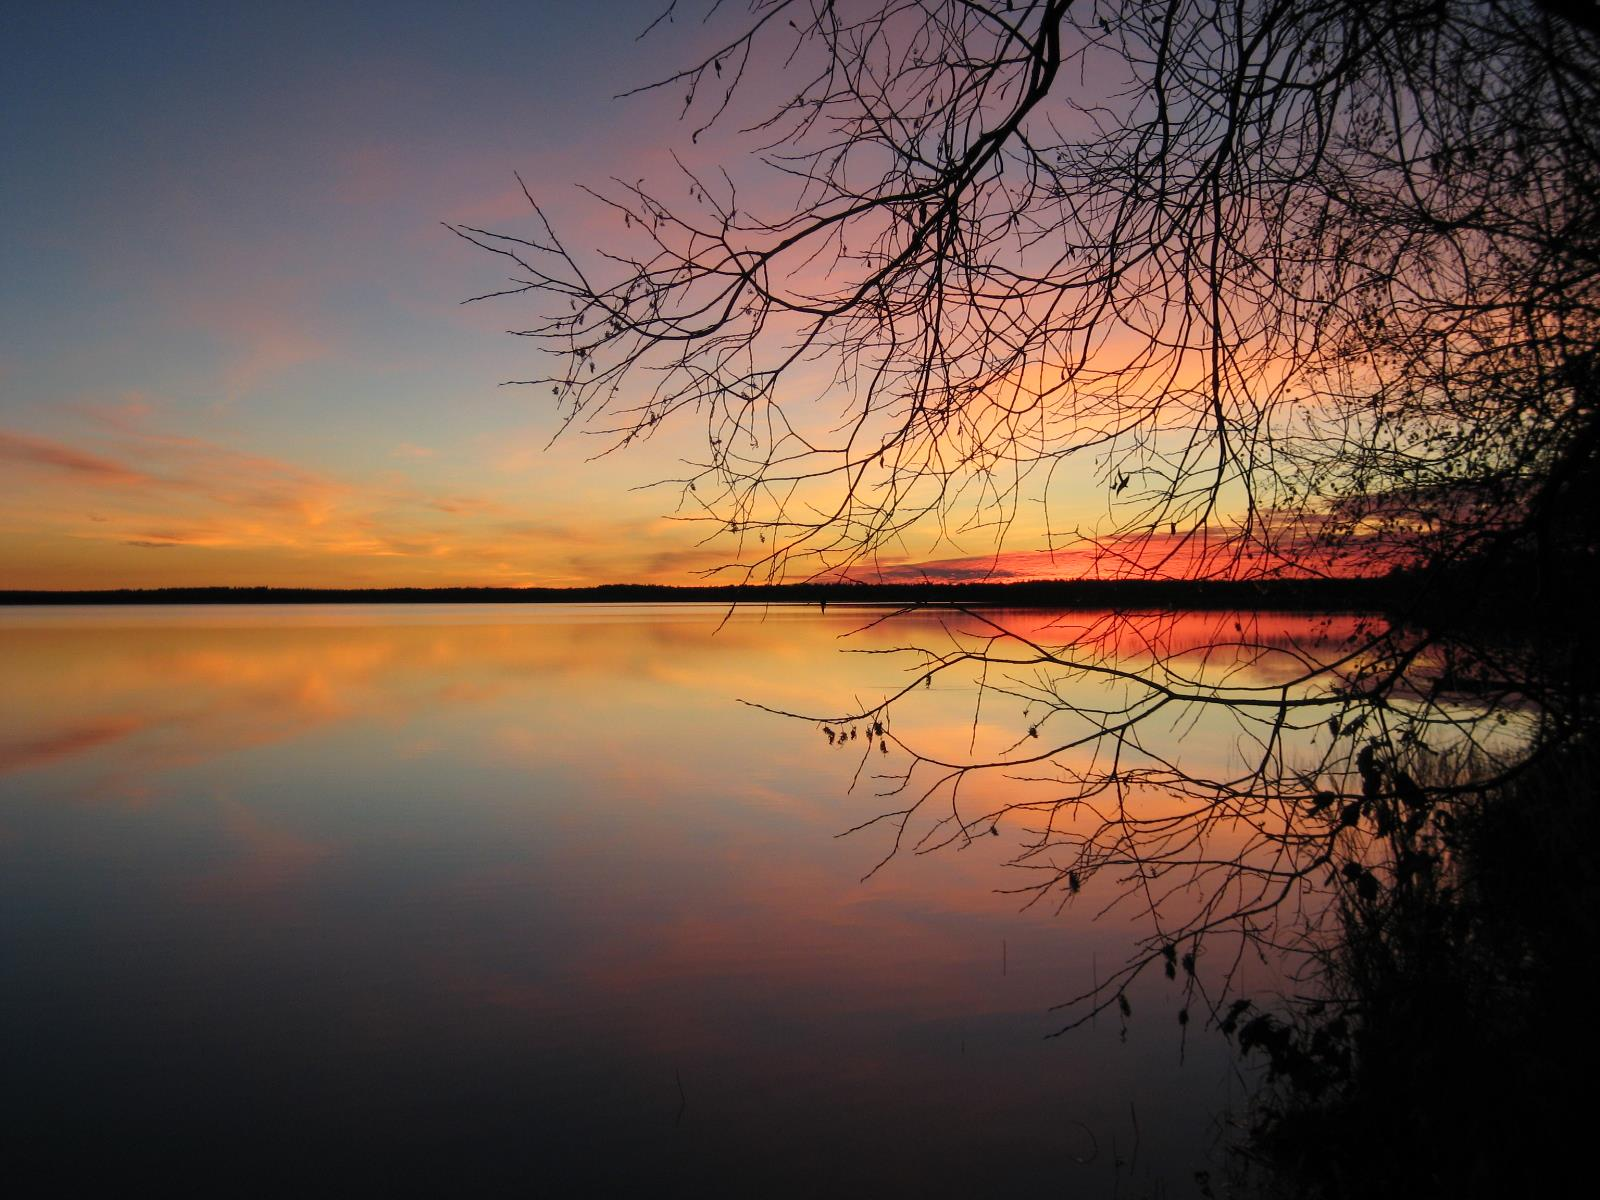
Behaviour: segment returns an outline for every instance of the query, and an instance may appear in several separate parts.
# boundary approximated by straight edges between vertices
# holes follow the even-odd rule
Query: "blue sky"
[[[513,301],[462,307],[462,299],[503,286],[499,263],[445,230],[446,221],[527,233],[530,216],[513,174],[519,172],[571,242],[589,248],[615,240],[614,218],[583,197],[577,184],[674,176],[670,149],[715,160],[714,137],[691,149],[673,96],[612,97],[688,62],[714,32],[685,17],[638,40],[662,1],[538,3],[33,4],[8,6],[0,33],[9,49],[0,102],[0,588],[231,584],[576,584],[621,580],[690,581],[737,552],[670,518],[673,493],[636,489],[672,474],[697,447],[695,429],[671,426],[644,446],[593,463],[594,440],[571,436],[546,449],[556,424],[547,398],[499,383],[540,373],[531,343],[505,335],[528,315]]]
[[[159,583],[568,582],[678,574],[716,559],[659,517],[667,502],[627,490],[662,473],[661,453],[586,465],[582,438],[545,452],[553,417],[525,391],[496,385],[529,372],[530,347],[503,334],[513,312],[459,307],[460,300],[499,284],[499,267],[441,227],[446,220],[514,226],[526,216],[512,174],[520,170],[552,210],[582,228],[574,183],[643,168],[674,132],[674,116],[649,101],[614,101],[611,94],[657,69],[700,30],[675,27],[636,43],[655,5],[554,2],[527,4],[36,5],[8,7],[4,33],[10,64],[0,81],[0,254],[6,282],[0,292],[0,585],[53,587]]]

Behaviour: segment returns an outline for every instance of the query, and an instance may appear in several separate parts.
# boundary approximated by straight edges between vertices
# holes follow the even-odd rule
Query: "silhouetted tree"
[[[1599,175],[1595,130],[1597,42],[1591,8],[1550,3],[1266,3],[1259,0],[1181,0],[1173,4],[757,1],[704,58],[651,87],[682,100],[696,137],[735,113],[760,136],[761,155],[659,189],[622,181],[596,196],[625,226],[603,254],[577,254],[540,220],[529,238],[458,230],[516,263],[512,291],[546,302],[526,332],[553,353],[547,385],[565,416],[627,445],[674,416],[706,422],[707,454],[683,478],[682,511],[738,538],[732,562],[766,575],[847,567],[923,525],[996,537],[1064,471],[1096,473],[1111,498],[1111,520],[1095,531],[1116,561],[1144,571],[1316,571],[1380,552],[1395,561],[1450,559],[1544,525],[1592,451]],[[776,180],[793,201],[772,207]]]
[[[537,306],[529,325],[562,419],[627,446],[671,420],[704,422],[706,447],[681,476],[679,514],[730,540],[730,566],[750,578],[871,574],[874,557],[926,533],[1002,544],[1017,519],[1040,505],[1050,541],[1090,537],[1106,574],[1233,576],[1401,571],[1418,621],[1376,620],[1293,644],[1222,622],[1197,646],[1121,616],[1055,641],[975,612],[954,619],[950,648],[916,650],[907,690],[959,673],[1028,707],[1011,749],[979,759],[896,732],[897,697],[816,718],[895,749],[893,847],[929,848],[1019,819],[1029,831],[1013,861],[1036,873],[1033,893],[1070,899],[1099,874],[1149,909],[1151,937],[1068,1021],[1125,1002],[1128,979],[1161,968],[1226,1031],[1246,1020],[1226,981],[1205,988],[1193,967],[1207,938],[1302,939],[1332,890],[1372,902],[1415,877],[1407,852],[1457,796],[1498,786],[1589,733],[1592,653],[1433,632],[1442,614],[1469,628],[1503,618],[1509,600],[1555,618],[1574,612],[1593,575],[1600,317],[1600,24],[1593,5],[1545,0],[1176,0],[1151,5],[1122,0],[752,0],[742,19],[714,3],[711,50],[647,90],[681,101],[691,141],[737,124],[758,149],[664,183],[618,180],[592,196],[620,225],[602,253],[574,249],[534,205],[531,232],[456,231],[513,264],[510,292]],[[1219,775],[1157,746],[1155,727],[1221,710],[1234,718],[1239,767]],[[1092,475],[1107,499],[1103,521],[1061,526],[1063,484]],[[1001,802],[963,806],[963,790],[982,771],[1013,778]],[[1089,705],[1069,685],[1101,680],[1105,702]],[[1472,768],[1470,780],[1430,767],[1444,754]],[[1211,848],[1223,830],[1243,838],[1224,856]]]

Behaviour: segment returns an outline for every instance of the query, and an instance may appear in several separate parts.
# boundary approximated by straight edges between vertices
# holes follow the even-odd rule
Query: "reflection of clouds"
[[[585,696],[593,717],[583,741],[597,751],[627,724],[628,690],[693,688],[731,706],[734,687],[762,677],[745,663],[768,640],[762,627],[733,624],[714,634],[719,613],[675,614],[656,625],[619,619],[601,610],[561,618],[549,610],[467,608],[454,613],[459,626],[430,623],[446,613],[432,609],[420,624],[386,623],[396,610],[367,610],[368,624],[343,623],[286,628],[284,622],[323,620],[316,610],[194,612],[198,626],[162,624],[159,613],[91,614],[90,624],[75,630],[61,613],[44,613],[30,629],[27,615],[11,614],[0,628],[0,654],[8,665],[7,736],[0,743],[0,769],[59,764],[99,752],[94,761],[126,788],[170,770],[305,736],[336,724],[379,719],[401,722],[475,710],[506,712],[517,727],[568,722],[572,697]],[[534,769],[557,748],[541,741],[518,755]],[[481,743],[491,737],[498,721],[474,733]],[[654,714],[668,726],[690,718]]]
[[[837,652],[918,642],[938,633],[941,618],[922,613],[840,640],[863,614],[796,610],[741,613],[719,629],[721,611],[463,609],[196,612],[197,627],[162,626],[156,614],[126,614],[130,628],[0,628],[0,655],[14,666],[0,767],[58,767],[82,758],[96,775],[85,788],[80,772],[72,786],[82,794],[158,796],[182,787],[173,772],[353,726],[380,730],[388,755],[425,771],[514,772],[534,785],[559,775],[599,812],[646,813],[663,849],[679,844],[686,872],[734,814],[757,814],[819,843],[896,801],[883,797],[907,762],[901,749],[870,753],[854,791],[846,793],[867,743],[831,748],[813,727],[743,709],[736,698],[774,698],[798,710],[827,711],[843,699],[873,700],[895,687],[900,672],[890,659]],[[973,736],[974,691],[942,687],[914,691],[895,717],[893,732],[913,745],[965,749]],[[1022,701],[989,694],[976,722],[977,752],[1018,745],[1018,757],[1059,745],[1064,726],[1053,718],[1040,740],[1027,739]],[[1008,773],[963,782],[958,811],[969,820],[1052,790],[1048,782],[1025,785],[1015,775],[1050,777],[1057,764],[1087,766],[1074,756]],[[1095,614],[1025,614],[1021,631],[1044,642],[1091,634],[1105,653],[1107,631]],[[849,838],[829,859],[833,887],[857,878],[877,861],[887,829],[882,827]],[[776,888],[785,846],[718,850],[729,876],[746,873],[745,858]],[[1230,616],[1163,623],[1168,646],[1208,643],[1219,630],[1237,639]],[[1234,733],[1202,724],[1169,731],[1220,764],[1231,756]],[[1316,627],[1314,618],[1283,618],[1245,631],[1256,644]],[[1026,817],[1007,818],[981,860],[991,863],[1020,836]],[[553,811],[510,806],[499,820],[546,821]],[[1101,698],[1092,680],[1070,695],[1087,705]],[[981,857],[938,855],[940,872]],[[897,867],[873,886],[897,885],[909,867]],[[952,895],[982,897],[999,880]],[[729,896],[759,887],[752,875]],[[603,860],[606,846],[598,840],[587,852]],[[563,809],[563,822],[588,820]]]
[[[1192,658],[1210,659],[1219,664],[1256,663],[1273,654],[1302,656],[1337,644],[1359,628],[1373,628],[1372,616],[1279,612],[1160,612],[1056,611],[1033,609],[986,609],[982,613],[1007,631],[1050,649],[1065,648],[1081,659],[1088,651],[1125,665]],[[963,614],[923,610],[863,630],[859,638],[876,646],[917,642],[927,645],[929,636],[989,636],[996,630]]]
[[[490,897],[519,909],[574,907],[581,934],[555,943],[529,941],[523,963],[510,963],[497,947],[452,946],[434,960],[438,987],[549,1020],[613,1026],[649,1041],[706,1051],[735,1049],[751,1023],[787,1027],[832,1021],[855,1011],[893,1013],[906,1022],[938,1021],[965,1014],[1042,1011],[1055,976],[1038,976],[1028,985],[998,990],[989,968],[989,938],[970,936],[995,920],[1018,925],[1018,963],[1043,956],[1058,966],[1069,948],[1058,941],[1062,925],[1038,917],[1018,918],[982,884],[983,871],[944,862],[938,870],[860,885],[823,824],[770,824],[731,804],[720,816],[678,823],[641,814],[642,793],[610,789],[617,829],[606,831],[599,813],[565,839],[562,859],[535,877],[515,867],[458,878],[437,901],[452,908]],[[669,782],[649,790],[667,802],[680,795]],[[643,1001],[651,1011],[648,1027],[639,1028],[636,1009]]]
[[[382,703],[370,684],[381,672],[387,653],[383,645],[340,643],[294,647],[281,635],[242,638],[148,630],[96,631],[77,639],[53,629],[41,639],[51,652],[15,645],[30,636],[27,630],[0,630],[0,655],[12,650],[13,680],[29,701],[9,716],[20,735],[11,745],[58,763],[90,755],[101,774],[87,789],[94,795],[147,795],[151,784],[169,771],[297,737],[316,727],[353,717],[356,705]]]
[[[191,899],[208,903],[250,901],[296,888],[311,869],[333,855],[332,846],[307,838],[282,825],[275,824],[249,806],[236,800],[225,800],[220,803],[220,829],[232,853],[214,870],[193,881],[188,890]]]
[[[809,748],[811,730],[768,718],[756,745],[736,746],[720,729],[735,716],[735,699],[760,699],[802,711],[830,711],[849,698],[877,699],[904,679],[900,659],[836,653],[841,649],[882,649],[942,637],[945,618],[920,613],[839,638],[861,624],[861,614],[769,609],[742,612],[718,630],[722,610],[669,611],[640,622],[629,611],[598,608],[584,612],[517,609],[323,614],[310,610],[195,614],[212,624],[180,628],[128,613],[129,627],[54,627],[0,627],[0,650],[10,665],[7,735],[0,743],[0,770],[56,764],[91,755],[130,790],[167,770],[294,739],[340,723],[376,719],[403,721],[477,711],[488,718],[470,735],[484,751],[534,771],[553,756],[583,755],[585,767],[610,776],[636,743],[648,746],[669,772],[676,744],[703,746],[707,759],[690,764],[694,770],[746,762],[757,771],[788,752],[776,731],[795,729],[806,752],[791,769],[837,782],[855,768],[856,752]],[[1165,652],[1188,671],[1229,673],[1238,685],[1269,686],[1293,675],[1300,645],[1340,634],[1354,618],[1338,618],[1330,632],[1314,617],[1257,618],[1235,631],[1231,614],[1105,622],[1093,614],[1006,614],[1006,623],[1039,643],[1129,659]],[[971,695],[943,687],[908,697],[897,731],[930,744],[965,747],[971,736]],[[978,725],[978,749],[1009,746],[1027,731],[1021,703],[991,697]],[[878,790],[873,775],[896,767],[897,753],[868,760],[861,791]],[[1088,706],[1103,698],[1102,686],[1088,679],[1067,694]],[[564,731],[559,745],[538,733],[542,727]],[[323,621],[339,623],[292,628],[284,620]]]
[[[85,721],[68,721],[20,740],[8,739],[0,742],[0,773],[47,765],[77,756],[125,738],[145,727],[146,721],[139,717],[128,715],[93,718]]]
[[[879,804],[873,779],[846,795],[856,752],[830,750],[816,729],[734,704],[777,688],[807,705],[850,695],[887,674],[883,659],[836,653],[859,614],[743,613],[718,631],[722,610],[462,608],[295,609],[82,614],[75,629],[66,614],[0,614],[0,653],[17,688],[3,715],[28,721],[30,744],[136,712],[144,724],[75,753],[78,762],[149,785],[161,800],[128,814],[40,802],[24,827],[24,852],[37,854],[36,814],[58,826],[64,872],[99,867],[72,858],[88,829],[115,829],[127,861],[105,877],[132,879],[177,961],[238,976],[240,995],[284,997],[281,1011],[303,1015],[317,1057],[328,1028],[349,1046],[450,1058],[482,1040],[486,1060],[526,1074],[531,1089],[595,1071],[594,1091],[566,1090],[552,1103],[606,1106],[618,1080],[660,1073],[668,1121],[677,1102],[673,1071],[681,1069],[695,1121],[754,1121],[752,1094],[782,1092],[772,1124],[798,1113],[851,1114],[953,1094],[950,1072],[995,1071],[993,1053],[1016,1053],[1002,1073],[1009,1103],[1093,1095],[1100,1077],[1065,1081],[1037,1040],[1057,1025],[1047,1006],[1081,989],[1128,944],[1125,923],[1090,924],[1101,896],[1059,918],[993,891],[1012,880],[996,860],[1015,838],[1011,827],[971,852],[904,859],[862,884],[882,846],[833,836]],[[931,730],[963,731],[960,694],[934,692],[934,702],[953,706]]]

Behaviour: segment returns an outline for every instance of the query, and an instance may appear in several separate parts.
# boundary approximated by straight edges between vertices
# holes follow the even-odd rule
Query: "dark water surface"
[[[18,609],[0,612],[0,1060],[5,1173],[40,1193],[154,1181],[175,1192],[532,1190],[830,1194],[1194,1194],[1193,1171],[1214,1166],[1219,1115],[1244,1097],[1221,1038],[1194,1028],[1183,1044],[1166,980],[1140,985],[1125,1038],[1114,1017],[1052,1041],[1062,1017],[1049,1011],[1129,952],[1129,918],[1094,918],[1103,901],[1021,911],[999,862],[1018,829],[969,850],[901,857],[862,883],[887,848],[885,831],[833,836],[882,808],[870,775],[894,769],[879,753],[851,794],[859,752],[830,750],[815,726],[763,714],[737,699],[823,712],[902,684],[902,663],[840,651],[914,641],[905,624],[840,643],[862,613],[780,608],[735,615],[700,607],[309,606],[260,608]],[[972,729],[972,695],[941,687],[918,702],[926,737],[1012,739],[1003,707]]]

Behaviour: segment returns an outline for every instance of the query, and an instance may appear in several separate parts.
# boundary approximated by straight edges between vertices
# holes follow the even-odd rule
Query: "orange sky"
[[[0,79],[0,159],[9,165],[0,216],[0,589],[233,585],[577,585],[621,581],[688,583],[752,550],[704,525],[675,519],[673,489],[640,490],[705,457],[705,431],[682,421],[623,453],[592,461],[602,444],[580,432],[549,444],[558,424],[548,396],[499,384],[540,372],[532,345],[505,332],[528,314],[515,306],[461,306],[461,300],[505,285],[500,264],[452,236],[441,221],[515,230],[529,215],[512,171],[519,171],[568,239],[587,248],[615,243],[622,222],[578,192],[576,183],[676,177],[670,149],[716,163],[712,137],[690,147],[675,108],[654,95],[615,101],[613,94],[687,57],[709,35],[692,21],[663,27],[645,41],[596,37],[592,9],[554,0],[538,5],[472,3],[442,26],[427,7],[403,5],[381,23],[358,11],[162,9],[158,14],[48,5],[15,23],[14,69]],[[1116,555],[1095,554],[1065,531],[1109,526],[1104,463],[1073,460],[1052,474],[1048,525],[1040,490],[1023,497],[1000,547],[990,526],[965,533],[926,526],[852,571],[854,578],[1026,578],[1114,572]],[[659,5],[630,0],[605,11],[616,31],[642,29]],[[1219,532],[1181,541],[1169,566],[1178,570]],[[1137,556],[1165,555],[1172,539],[1148,538]]]

